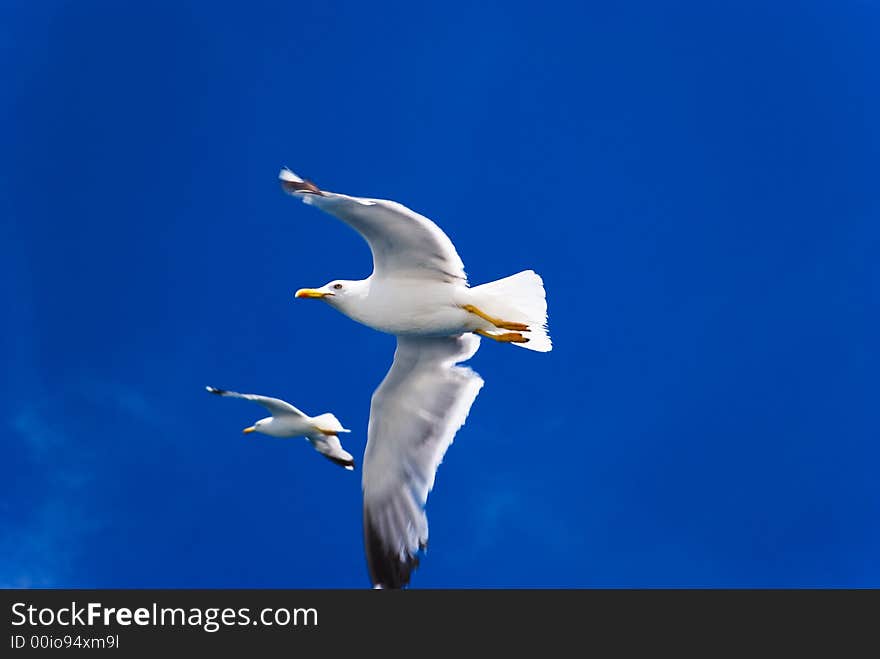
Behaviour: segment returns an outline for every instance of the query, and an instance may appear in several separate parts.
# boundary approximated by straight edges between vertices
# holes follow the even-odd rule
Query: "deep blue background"
[[[880,6],[866,2],[744,2],[722,8],[699,2],[626,3],[248,3],[235,11],[222,3],[10,2],[1,9],[0,260],[3,299],[0,491],[0,584],[10,586],[127,587],[368,587],[362,550],[359,478],[318,457],[304,442],[240,435],[263,410],[205,394],[206,384],[285,397],[312,414],[333,410],[353,432],[345,446],[362,455],[371,392],[390,365],[394,339],[355,324],[324,305],[292,299],[294,289],[369,274],[370,251],[349,228],[281,193],[275,175],[282,164],[334,191],[396,199],[437,220],[456,243],[474,285],[532,267],[545,277],[555,350],[544,355],[486,342],[471,363],[487,382],[440,470],[428,505],[432,544],[412,586],[880,586],[878,351],[880,112]]]

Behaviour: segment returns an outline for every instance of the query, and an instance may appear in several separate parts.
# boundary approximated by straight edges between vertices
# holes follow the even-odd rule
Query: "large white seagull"
[[[475,355],[481,336],[541,352],[551,351],[542,278],[530,270],[472,288],[468,286],[464,266],[448,236],[429,219],[396,202],[348,196],[323,190],[285,168],[279,173],[283,190],[338,218],[362,235],[373,253],[373,273],[359,281],[335,280],[318,289],[298,289],[295,297],[321,299],[349,317],[372,328],[397,335],[397,347],[390,370],[372,397],[362,479],[365,552],[373,587],[398,588],[406,585],[428,540],[428,525],[424,507],[438,467],[457,430],[462,426],[484,381],[472,369],[456,365]]]

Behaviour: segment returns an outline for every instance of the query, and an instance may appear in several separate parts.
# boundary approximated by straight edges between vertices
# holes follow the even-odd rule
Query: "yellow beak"
[[[322,299],[330,294],[316,289],[311,289],[305,288],[303,289],[299,289],[295,294],[295,298],[301,298]]]
[[[251,426],[246,428],[241,431],[246,434],[248,434],[256,431],[256,430],[255,426]]]

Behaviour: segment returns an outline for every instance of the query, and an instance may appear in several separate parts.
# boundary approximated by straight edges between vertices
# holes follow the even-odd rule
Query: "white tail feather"
[[[304,180],[287,168],[285,167],[280,170],[279,175],[280,180],[299,183]]]
[[[347,433],[352,431],[344,428],[339,420],[331,413],[325,413],[312,418],[312,422],[318,430],[326,432],[339,433]]]
[[[525,323],[531,330],[522,334],[530,340],[526,343],[514,343],[514,345],[540,352],[549,352],[552,348],[552,343],[547,331],[547,310],[546,295],[541,277],[532,270],[526,270],[502,279],[471,288],[471,298],[476,306],[491,315],[507,321]]]

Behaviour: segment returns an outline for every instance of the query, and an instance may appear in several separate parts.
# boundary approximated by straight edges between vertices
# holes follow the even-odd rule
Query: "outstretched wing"
[[[439,275],[449,282],[467,282],[463,264],[449,237],[431,220],[394,201],[354,197],[321,190],[311,182],[301,179],[288,169],[282,169],[279,176],[284,190],[305,202],[337,217],[362,235],[369,245],[373,256],[374,276],[378,278],[386,277],[429,278],[435,281]]]
[[[307,417],[304,413],[287,402],[280,399],[253,394],[244,394],[208,386],[206,390],[211,393],[218,395],[229,397],[239,398],[253,401],[263,406],[275,417],[281,416],[285,416]]]
[[[457,430],[462,426],[483,383],[482,378],[469,368],[455,365],[473,356],[479,346],[479,338],[471,334],[454,337],[399,337],[393,363],[387,375],[372,397],[368,434],[363,470],[365,548],[370,576],[375,587],[398,588],[407,584],[412,570],[418,565],[418,552],[425,547],[428,539],[428,525],[424,507],[438,467]]]

